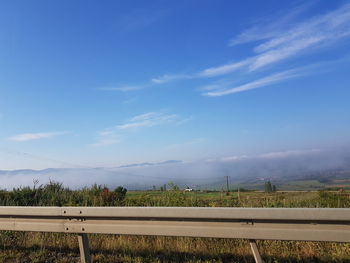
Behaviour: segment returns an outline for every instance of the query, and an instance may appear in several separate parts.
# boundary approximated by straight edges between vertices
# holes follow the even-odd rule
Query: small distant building
[[[194,190],[192,188],[186,187],[187,188],[183,190],[186,192],[192,192]]]

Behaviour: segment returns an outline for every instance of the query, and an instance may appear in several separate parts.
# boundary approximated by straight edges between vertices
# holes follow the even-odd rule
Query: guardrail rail
[[[256,262],[262,262],[255,240],[287,240],[310,241],[350,242],[350,209],[346,208],[230,208],[178,207],[16,207],[2,206],[0,210],[0,230],[53,232],[70,233],[77,233],[82,263],[91,263],[89,248],[88,233],[138,235],[175,236],[248,239]]]

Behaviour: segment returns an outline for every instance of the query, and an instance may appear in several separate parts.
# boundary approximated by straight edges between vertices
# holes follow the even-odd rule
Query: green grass
[[[239,197],[237,192],[232,192],[228,195],[224,192],[192,192],[170,191],[165,192],[155,191],[141,191],[139,192],[128,192],[124,204],[128,206],[183,206],[222,207],[350,207],[350,199],[347,191],[343,193],[337,192],[327,192],[327,195],[321,195],[322,191],[281,191],[273,193],[265,193],[260,191],[240,192]]]

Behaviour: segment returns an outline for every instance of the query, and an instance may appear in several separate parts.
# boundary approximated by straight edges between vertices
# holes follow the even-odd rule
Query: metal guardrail
[[[252,251],[256,262],[262,262],[255,240],[287,240],[312,241],[350,242],[350,209],[314,208],[239,208],[163,207],[0,207],[0,230],[77,233],[79,243],[82,263],[90,262],[88,239],[87,233],[116,234],[172,236],[204,237],[221,238],[234,238],[249,239]]]

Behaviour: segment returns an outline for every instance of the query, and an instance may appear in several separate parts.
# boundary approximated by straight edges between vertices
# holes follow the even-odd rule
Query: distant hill
[[[183,161],[179,160],[167,160],[169,161],[165,161],[156,163],[152,163],[148,162],[142,163],[131,164],[119,166],[119,168],[136,167],[149,166],[158,165],[171,164],[176,163],[180,163]]]

